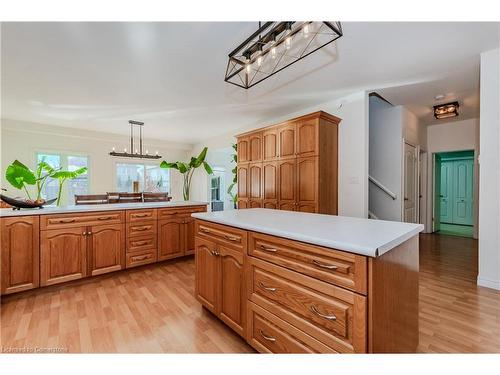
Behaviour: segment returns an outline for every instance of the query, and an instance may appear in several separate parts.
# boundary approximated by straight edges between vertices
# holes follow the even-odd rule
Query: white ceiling
[[[2,28],[2,117],[49,124],[125,134],[129,131],[127,119],[146,121],[145,137],[193,143],[253,124],[265,123],[268,118],[280,116],[363,89],[412,85],[411,97],[403,100],[401,92],[394,94],[393,103],[415,99],[412,103],[420,116],[426,116],[421,107],[429,108],[435,94],[454,93],[464,99],[477,90],[479,52],[498,47],[499,23],[343,23],[344,37],[247,91],[223,82],[228,53],[256,29],[258,23],[3,23]],[[448,77],[460,77],[460,85],[454,85],[455,81]],[[430,82],[443,83],[432,89]]]

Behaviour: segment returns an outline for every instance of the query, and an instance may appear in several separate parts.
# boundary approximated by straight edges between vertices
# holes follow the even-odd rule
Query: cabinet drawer
[[[247,314],[248,318],[248,342],[257,350],[262,353],[337,353],[337,352],[272,314],[249,301],[247,305],[248,310]]]
[[[154,248],[153,250],[149,250],[132,253],[127,253],[126,256],[126,268],[129,268],[142,265],[156,262],[157,258],[156,250]]]
[[[248,282],[250,300],[269,311],[335,350],[341,352],[353,352],[362,353],[366,351],[366,297],[355,293],[262,261],[250,258]]]
[[[72,227],[76,227],[84,225],[117,224],[125,222],[125,215],[124,211],[112,211],[108,212],[97,212],[78,214],[47,215],[42,215],[40,221],[41,230],[58,229],[62,229]]]
[[[259,258],[326,282],[346,288],[363,294],[367,294],[367,264],[366,257],[345,252],[329,249],[254,232],[250,232],[248,252],[251,256]]]
[[[157,236],[153,234],[153,235],[140,236],[129,238],[127,240],[127,245],[126,252],[133,252],[149,250],[153,249],[156,250],[157,248]]]
[[[216,241],[226,246],[242,251],[246,251],[247,237],[247,232],[243,230],[227,226],[200,220],[195,220],[195,231],[196,235],[209,240]]]
[[[183,217],[187,217],[191,215],[191,213],[198,212],[206,212],[207,209],[206,206],[190,206],[188,207],[174,207],[168,208],[158,209],[158,218],[161,219],[166,218],[170,218],[175,215]]]
[[[138,222],[146,220],[156,220],[157,216],[157,210],[155,209],[146,209],[144,210],[130,210],[126,211],[126,216],[127,222]]]
[[[148,235],[155,235],[157,232],[157,222],[155,221],[144,221],[146,222],[128,223],[127,224],[127,237],[143,236]]]

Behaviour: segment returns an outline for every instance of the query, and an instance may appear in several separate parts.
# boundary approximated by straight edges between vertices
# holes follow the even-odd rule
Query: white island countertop
[[[417,224],[377,220],[340,216],[306,213],[258,208],[248,209],[201,213],[193,213],[192,216],[198,219],[285,238],[353,253],[373,257],[380,256],[421,232],[425,227],[421,224]]]
[[[28,209],[14,210],[11,208],[0,209],[0,217],[10,217],[36,215],[60,214],[71,213],[77,213],[105,211],[129,210],[159,208],[164,208],[190,206],[206,206],[207,202],[191,201],[171,201],[169,202],[158,202],[136,203],[122,203],[104,204],[82,205],[54,206],[47,206],[41,209]]]

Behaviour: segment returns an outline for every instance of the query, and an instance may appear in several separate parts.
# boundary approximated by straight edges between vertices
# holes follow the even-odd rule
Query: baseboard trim
[[[483,287],[492,288],[490,289],[500,290],[500,281],[496,280],[486,279],[488,278],[483,278],[478,276],[477,281],[477,285]]]

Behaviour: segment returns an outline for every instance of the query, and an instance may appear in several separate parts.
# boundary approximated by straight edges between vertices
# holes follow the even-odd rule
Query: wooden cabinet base
[[[196,219],[196,295],[198,300],[236,332],[242,335],[242,329],[248,343],[261,353],[404,353],[415,352],[418,344],[418,236],[413,237],[381,256],[372,258],[222,225]],[[239,246],[224,248],[227,235],[231,237]],[[246,317],[242,326],[239,322],[243,316],[239,300],[246,297],[242,303]],[[246,290],[240,292],[241,281],[246,285]],[[230,255],[224,260],[220,261],[221,255]]]

